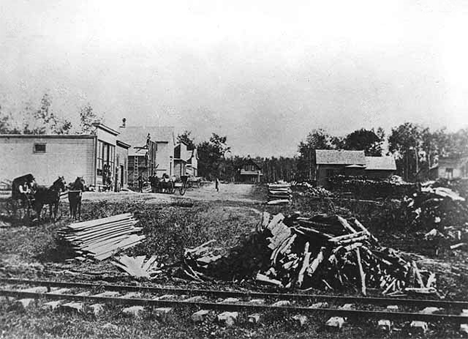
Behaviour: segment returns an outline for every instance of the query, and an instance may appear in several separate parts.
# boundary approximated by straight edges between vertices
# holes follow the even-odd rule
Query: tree
[[[103,121],[102,117],[98,117],[89,103],[82,107],[81,107],[79,112],[80,118],[80,128],[78,132],[76,133],[81,133],[88,134],[92,132],[94,130],[93,123],[98,123]]]
[[[348,150],[364,150],[366,156],[381,156],[382,152],[382,144],[384,140],[384,134],[383,129],[379,128],[379,133],[381,137],[373,130],[367,130],[362,128],[347,135],[344,140],[342,148]]]
[[[397,168],[398,172],[407,180],[411,180],[415,179],[420,167],[420,151],[422,150],[423,142],[423,135],[429,131],[418,124],[407,122],[397,127],[392,129],[391,133],[388,139],[389,145],[389,151],[396,156]]]
[[[72,123],[66,119],[62,119],[55,115],[51,109],[52,103],[51,96],[46,92],[41,99],[39,108],[34,110],[31,103],[27,102],[22,112],[18,112],[14,115],[21,118],[12,119],[10,115],[0,112],[0,132],[11,134],[68,134],[72,127]]]
[[[312,180],[315,176],[315,165],[315,150],[320,149],[335,149],[339,139],[331,137],[324,129],[315,129],[308,134],[305,141],[301,141],[298,147],[299,156],[297,162],[298,180],[303,180],[307,179]]]
[[[177,142],[180,143],[184,143],[187,147],[188,150],[192,150],[196,148],[194,141],[194,138],[190,136],[192,132],[185,130],[183,133],[178,135],[177,138]]]
[[[449,156],[455,157],[468,156],[468,128],[464,128],[457,131],[448,135],[446,140],[446,144],[442,145],[441,147],[443,150],[444,155]]]
[[[199,159],[198,163],[199,171],[201,175],[210,179],[217,177],[226,172],[224,161],[226,154],[230,152],[230,147],[226,146],[227,138],[225,135],[224,137],[220,136],[213,132],[209,140],[201,143],[197,146]]]

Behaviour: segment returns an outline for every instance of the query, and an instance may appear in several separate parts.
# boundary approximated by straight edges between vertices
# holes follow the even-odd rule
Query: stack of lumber
[[[276,184],[268,184],[268,205],[275,205],[288,204],[291,202],[292,196],[292,192],[290,186],[290,184],[286,183],[278,183]]]
[[[134,234],[142,230],[142,228],[135,227],[136,221],[130,213],[126,213],[106,218],[74,223],[62,228],[59,232],[66,241],[70,243],[75,252],[79,255],[92,258],[99,260],[107,259],[119,251],[132,247],[144,240],[145,236]]]
[[[221,258],[208,263],[203,269],[203,274],[218,277],[223,267],[229,267],[223,279],[227,280],[252,278],[259,282],[274,285],[280,288],[312,288],[334,290],[360,290],[365,296],[368,288],[380,289],[383,294],[391,295],[407,291],[425,293],[433,291],[436,280],[433,273],[419,269],[413,259],[390,248],[379,246],[377,239],[355,218],[346,219],[336,215],[329,216],[321,214],[310,217],[302,217],[299,212],[286,217],[282,213],[272,216],[265,211],[257,236],[249,237],[244,250],[238,247]],[[201,268],[192,264],[191,269],[196,272]],[[203,255],[207,256],[210,252],[205,247]],[[251,267],[250,273],[245,271],[245,267]],[[254,255],[252,249],[258,249]],[[195,259],[192,255],[191,262]]]

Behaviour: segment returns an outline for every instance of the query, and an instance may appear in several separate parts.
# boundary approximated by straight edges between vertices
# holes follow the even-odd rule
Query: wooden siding
[[[117,146],[116,149],[116,173],[118,172],[117,177],[118,181],[119,182],[115,181],[117,185],[120,185],[120,188],[128,188],[128,149],[126,148]],[[118,189],[118,186],[115,187]]]
[[[57,179],[58,176],[64,176],[67,182],[74,181],[77,176],[83,176],[87,185],[94,185],[95,137],[88,136],[84,136],[80,138],[54,138],[37,136],[31,137],[9,137],[1,136],[0,141],[0,180],[10,180],[23,174],[31,173],[35,176],[37,183],[48,185]],[[34,144],[45,144],[45,153],[40,153],[34,152]]]

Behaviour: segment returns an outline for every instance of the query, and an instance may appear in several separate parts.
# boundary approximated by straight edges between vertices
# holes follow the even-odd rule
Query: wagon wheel
[[[180,195],[184,195],[186,191],[186,184],[184,183],[182,183],[181,187],[180,185],[179,191]]]
[[[16,217],[19,209],[20,207],[17,201],[12,198],[10,198],[6,200],[5,207],[5,211],[8,217]]]

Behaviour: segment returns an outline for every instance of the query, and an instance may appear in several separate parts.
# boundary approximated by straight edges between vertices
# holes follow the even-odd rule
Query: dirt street
[[[182,198],[205,201],[230,201],[243,202],[260,203],[264,202],[256,191],[256,186],[248,184],[220,184],[219,192],[216,191],[214,183],[213,183],[197,188],[192,188],[187,190],[184,196],[180,196],[178,189],[175,194],[159,193],[150,193],[148,190],[142,193],[138,193],[131,191],[115,193],[117,192],[85,192],[83,196],[83,200],[93,201],[106,200],[115,202],[116,201],[121,201],[125,199],[140,200],[150,203],[169,203],[175,200]]]

